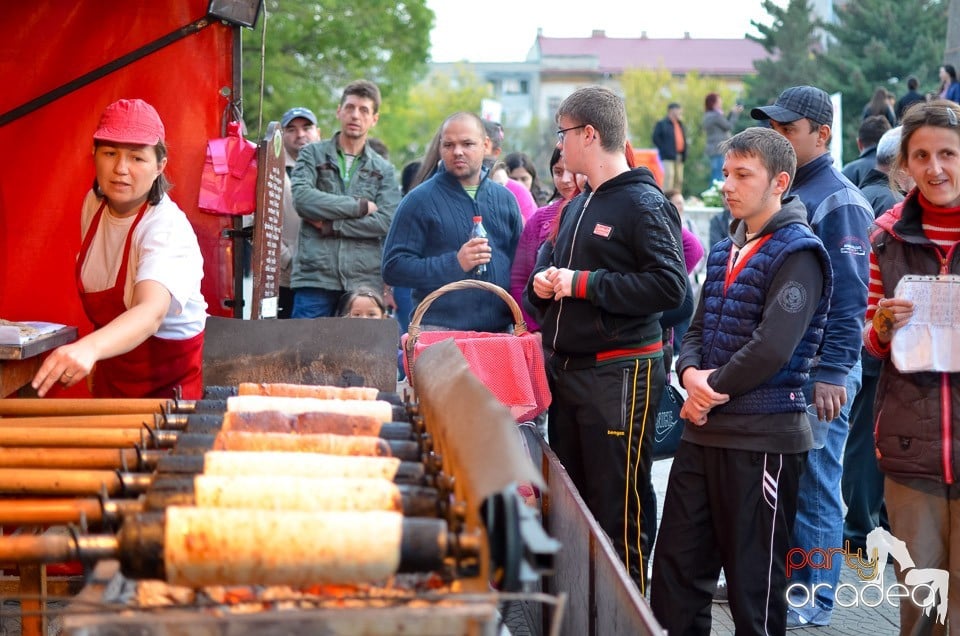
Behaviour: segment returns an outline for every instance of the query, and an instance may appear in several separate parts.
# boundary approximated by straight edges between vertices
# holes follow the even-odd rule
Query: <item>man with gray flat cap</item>
[[[752,109],[751,116],[758,120],[769,120],[770,127],[787,139],[797,153],[797,171],[789,194],[796,195],[807,208],[808,221],[828,252],[833,270],[834,284],[820,356],[811,372],[811,382],[804,388],[810,416],[828,429],[824,447],[810,451],[800,482],[798,509],[792,534],[794,547],[809,555],[815,549],[830,554],[842,549],[843,529],[843,507],[840,485],[842,470],[841,459],[848,433],[850,408],[861,385],[861,335],[866,307],[869,266],[868,228],[873,221],[873,209],[857,188],[833,166],[829,148],[833,110],[829,94],[813,86],[794,86],[783,91],[773,105]],[[834,591],[838,583],[842,558],[832,558],[831,568],[822,563],[794,570],[789,579],[787,629],[829,625],[834,604]]]

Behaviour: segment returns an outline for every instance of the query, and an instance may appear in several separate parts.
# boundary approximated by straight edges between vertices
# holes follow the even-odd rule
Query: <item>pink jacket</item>
[[[537,210],[537,205],[530,191],[521,183],[512,179],[508,179],[505,185],[506,188],[511,191],[517,200],[523,220],[524,225]]]

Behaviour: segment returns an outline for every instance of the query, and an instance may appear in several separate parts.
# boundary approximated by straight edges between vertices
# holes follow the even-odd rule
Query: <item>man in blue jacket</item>
[[[487,178],[487,170],[481,166],[489,144],[481,118],[472,113],[460,112],[448,117],[441,126],[440,153],[442,163],[436,174],[407,194],[400,203],[386,239],[382,268],[383,279],[387,284],[412,288],[413,301],[418,304],[429,293],[446,284],[475,276],[478,265],[486,264],[486,270],[479,278],[509,290],[513,258],[522,228],[522,219],[516,199],[509,190]],[[511,310],[487,291],[471,289],[442,296],[433,303],[423,320],[423,325],[453,330],[500,332],[507,330],[513,321]],[[474,216],[481,216],[488,239],[471,238]]]
[[[829,313],[819,360],[805,389],[807,400],[821,421],[830,422],[825,447],[810,451],[806,468],[801,478],[799,504],[793,532],[793,547],[808,555],[817,549],[829,554],[842,549],[843,509],[840,487],[842,468],[841,459],[847,437],[850,408],[861,385],[861,336],[866,306],[869,265],[869,227],[873,221],[873,210],[857,188],[833,166],[829,148],[833,110],[829,96],[823,90],[810,86],[796,86],[784,90],[773,105],[752,109],[751,116],[758,120],[769,120],[771,127],[786,138],[796,150],[798,168],[790,193],[800,199],[807,209],[808,221],[829,254],[834,280]],[[788,582],[790,593],[787,629],[829,625],[843,559],[836,557],[829,562],[832,567],[805,567],[794,573]]]

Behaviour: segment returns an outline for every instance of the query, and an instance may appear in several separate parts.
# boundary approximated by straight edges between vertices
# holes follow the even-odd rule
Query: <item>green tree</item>
[[[958,49],[957,44],[960,40],[960,0],[946,0],[948,16],[947,20],[946,45],[942,61],[953,65],[956,67],[960,66],[960,49]]]
[[[780,7],[771,0],[764,0],[762,7],[773,18],[769,25],[751,20],[751,24],[761,35],[747,34],[747,38],[759,43],[770,56],[754,62],[757,74],[744,80],[748,91],[744,100],[746,113],[753,107],[767,105],[783,90],[791,86],[802,85],[817,85],[821,74],[814,52],[819,46],[817,31],[819,23],[813,16],[810,2],[806,0],[790,0],[786,8]]]
[[[423,0],[333,0],[306,2],[286,0],[267,0],[256,31],[243,30],[243,77],[242,94],[245,118],[251,137],[258,133],[261,109],[264,122],[279,119],[284,111],[293,105],[307,106],[316,113],[324,138],[337,129],[335,112],[343,87],[353,79],[363,78],[377,82],[385,102],[402,95],[425,74],[429,50],[429,34],[434,22],[434,15]],[[263,58],[263,104],[260,103],[261,53]]]
[[[458,111],[481,112],[481,99],[492,96],[492,88],[480,79],[468,64],[455,65],[453,73],[433,73],[410,89],[406,95],[401,98],[384,103],[381,120],[375,131],[385,142],[391,150],[390,159],[398,169],[410,161],[421,157],[445,118]]]
[[[934,90],[939,86],[936,73],[942,59],[947,25],[947,4],[942,0],[857,0],[836,9],[836,22],[825,26],[831,40],[827,50],[817,56],[821,66],[820,86],[829,92],[840,92],[842,96],[844,160],[849,161],[858,155],[856,140],[864,108],[878,87],[884,87],[900,96],[906,91],[906,77],[914,74],[921,82],[921,90]]]
[[[520,151],[526,153],[533,162],[538,174],[538,178],[543,188],[550,192],[555,188],[549,166],[550,159],[557,145],[556,126],[553,117],[546,120],[534,115],[528,125],[523,128],[507,128],[506,133],[506,152]]]
[[[683,109],[683,119],[687,137],[687,157],[684,169],[684,195],[697,196],[709,186],[709,163],[704,153],[705,143],[701,122],[704,111],[704,101],[707,94],[715,91],[722,99],[725,109],[734,107],[738,95],[720,78],[702,76],[694,71],[682,77],[676,77],[663,67],[656,70],[631,69],[624,72],[620,81],[625,101],[631,144],[637,149],[653,147],[652,132],[656,122],[666,116],[667,107],[670,102],[679,103]]]

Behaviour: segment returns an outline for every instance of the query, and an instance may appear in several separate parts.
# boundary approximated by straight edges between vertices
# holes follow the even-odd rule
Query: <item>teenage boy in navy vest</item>
[[[711,601],[721,567],[726,571],[730,607],[738,634],[783,634],[786,626],[786,560],[797,503],[798,482],[813,441],[803,391],[823,336],[832,282],[828,253],[807,222],[806,209],[795,196],[784,198],[796,169],[796,154],[787,140],[769,128],[750,128],[724,142],[723,195],[734,219],[729,237],[714,245],[708,258],[707,276],[693,321],[682,343],[676,367],[688,397],[680,413],[687,421],[671,470],[653,566],[651,605],[658,622],[672,634],[710,633]]]
[[[834,283],[822,349],[804,391],[819,420],[828,423],[825,445],[810,451],[802,478],[792,546],[805,555],[819,549],[831,554],[843,549],[842,459],[849,430],[851,407],[861,387],[862,368],[860,358],[869,273],[869,228],[875,218],[872,207],[857,188],[833,166],[830,150],[833,116],[832,100],[824,90],[811,86],[796,86],[785,89],[773,104],[752,109],[751,118],[765,123],[788,140],[797,154],[797,168],[789,193],[796,196],[807,209],[807,220],[828,251]],[[802,567],[791,573],[792,597],[788,614],[788,629],[830,625],[843,559],[835,558],[819,566]]]

